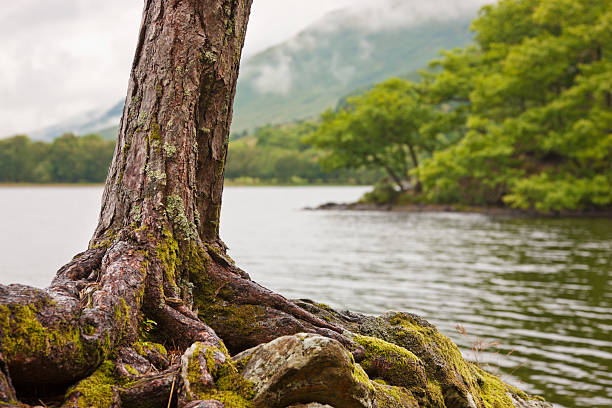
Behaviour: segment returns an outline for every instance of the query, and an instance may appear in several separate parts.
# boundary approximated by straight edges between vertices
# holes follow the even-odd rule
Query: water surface
[[[612,219],[551,219],[496,217],[470,214],[415,214],[376,212],[302,211],[303,206],[312,206],[328,201],[353,201],[367,189],[359,187],[248,188],[232,187],[225,190],[220,233],[237,263],[259,282],[289,297],[316,299],[338,308],[376,314],[391,310],[410,311],[424,316],[461,346],[466,357],[479,360],[484,367],[496,372],[505,380],[567,408],[612,406],[612,295],[610,291],[610,271],[612,267]],[[96,223],[102,188],[52,188],[0,188],[0,283],[20,282],[41,286],[48,285],[56,269],[85,247]],[[475,355],[470,348],[479,338],[489,342],[499,342],[499,346]],[[469,334],[460,336],[454,326],[459,322]]]

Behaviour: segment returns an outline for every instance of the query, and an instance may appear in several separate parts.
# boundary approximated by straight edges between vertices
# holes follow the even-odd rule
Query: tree
[[[287,333],[306,331],[321,332],[340,338],[341,329],[318,318],[252,282],[225,253],[225,247],[219,236],[219,218],[233,97],[251,1],[172,1],[148,0],[146,4],[117,145],[104,192],[99,223],[88,249],[60,270],[49,288],[42,290],[17,285],[0,287],[0,308],[2,359],[20,396],[33,397],[43,390],[61,389],[82,380],[68,396],[69,404],[93,403],[95,397],[87,393],[87,385],[109,359],[117,358],[125,347],[142,340],[142,322],[152,321],[176,348],[184,350],[198,340],[221,347],[220,335],[229,349],[236,352]],[[216,335],[202,320],[218,330]]]
[[[413,178],[414,190],[421,191],[421,185],[419,173],[420,157],[432,151],[439,141],[436,133],[422,132],[423,125],[433,122],[436,114],[432,106],[428,104],[422,93],[422,88],[408,81],[397,79],[390,79],[362,95],[348,99],[348,106],[337,111],[329,110],[321,115],[322,123],[318,130],[306,140],[317,147],[328,151],[322,162],[330,168],[362,168],[383,169],[401,191],[406,191],[409,187],[406,181]]]
[[[612,203],[612,141],[611,137],[612,121],[612,59],[609,45],[611,41],[612,3],[608,0],[595,2],[588,0],[507,0],[483,8],[478,19],[473,22],[477,44],[464,50],[447,53],[435,66],[442,69],[428,76],[429,86],[441,103],[459,104],[450,117],[456,130],[463,136],[459,143],[437,153],[424,164],[422,174],[427,197],[432,201],[453,203],[509,205],[515,207],[543,212],[570,210],[608,209]]]
[[[219,216],[232,106],[242,47],[251,4],[251,0],[147,0],[118,140],[104,192],[100,219],[88,249],[59,270],[50,287],[43,290],[20,285],[0,286],[0,405],[26,406],[16,400],[38,402],[57,394],[63,407],[275,407],[313,401],[349,407],[414,405],[437,406],[477,407],[492,406],[499,408],[513,405],[510,395],[519,395],[495,378],[484,377],[479,369],[463,360],[454,344],[417,316],[398,314],[379,319],[339,312],[307,302],[294,303],[254,283],[228,256],[219,235]],[[318,334],[302,352],[316,356],[313,375],[293,366],[286,373],[297,376],[290,394],[281,394],[286,387],[260,392],[264,382],[283,380],[266,359],[256,361],[262,381],[254,385],[238,373],[239,365],[249,364],[249,357],[236,362],[229,355],[280,337],[304,332]],[[399,387],[385,386],[372,382],[354,360],[362,361],[369,373]],[[377,334],[414,350],[418,356],[401,347],[360,334]],[[343,387],[323,387],[330,381],[342,381]],[[293,336],[294,340],[305,345],[305,335]],[[283,363],[286,348],[276,361]]]

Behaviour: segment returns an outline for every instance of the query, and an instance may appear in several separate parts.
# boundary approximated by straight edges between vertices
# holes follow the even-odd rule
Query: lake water
[[[221,235],[230,249],[230,255],[257,281],[289,297],[315,299],[338,308],[376,314],[391,310],[410,311],[424,316],[460,345],[466,357],[479,360],[484,367],[499,374],[504,379],[532,393],[540,394],[560,407],[612,407],[612,296],[609,277],[612,269],[612,219],[542,219],[442,213],[416,214],[379,212],[305,211],[300,209],[330,201],[353,201],[368,189],[360,187],[234,187],[225,189]],[[20,282],[43,287],[49,283],[56,270],[78,252],[84,250],[97,222],[101,193],[100,187],[4,188],[0,188],[0,283]],[[500,344],[476,355],[470,348],[479,339]],[[458,335],[454,325],[463,324],[468,335]]]

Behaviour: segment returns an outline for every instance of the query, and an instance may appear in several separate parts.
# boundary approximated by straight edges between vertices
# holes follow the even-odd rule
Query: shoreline
[[[407,205],[377,204],[356,202],[352,203],[340,203],[328,202],[314,208],[310,207],[303,208],[304,210],[313,211],[367,211],[390,212],[417,213],[457,213],[478,214],[496,216],[529,217],[556,218],[566,217],[569,218],[612,218],[612,210],[588,211],[561,211],[553,213],[541,213],[534,210],[523,210],[504,207],[469,206],[453,204],[413,204]]]

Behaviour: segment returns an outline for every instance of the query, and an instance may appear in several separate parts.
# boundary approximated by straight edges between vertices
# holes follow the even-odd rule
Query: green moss
[[[259,317],[263,316],[264,312],[264,307],[257,305],[245,305],[229,304],[223,301],[223,298],[231,299],[234,296],[232,291],[226,287],[220,286],[212,290],[202,290],[201,286],[196,285],[196,299],[199,310],[199,316],[215,328],[220,323],[223,327],[223,331],[227,331],[245,335],[250,334],[257,330]],[[211,289],[215,287],[209,282],[207,287]]]
[[[251,401],[254,396],[254,388],[252,383],[244,379],[239,373],[235,365],[232,361],[225,347],[219,348],[197,344],[191,357],[188,362],[187,375],[190,390],[194,397],[204,400],[217,400],[221,402],[228,408],[233,408],[254,407]],[[215,381],[216,389],[209,389],[203,386],[200,382],[200,374],[202,370],[199,357],[204,357],[206,364],[206,368]],[[219,365],[214,356],[220,353],[225,357],[225,362]]]
[[[354,363],[354,361],[352,361],[353,368],[352,375],[354,379],[358,382],[362,384],[372,391],[374,391],[374,385],[360,364]]]
[[[119,323],[121,327],[121,331],[124,332],[127,330],[130,324],[130,311],[129,307],[124,299],[120,297],[120,304],[114,307],[114,313],[115,321]]]
[[[420,361],[418,357],[411,352],[404,348],[377,338],[373,337],[358,335],[354,335],[354,341],[361,345],[366,351],[366,359],[371,358],[379,357],[405,358],[411,361]]]
[[[376,382],[374,382],[375,394],[375,406],[382,408],[387,408],[398,407],[396,408],[415,406],[417,402],[413,395],[408,391],[400,387],[396,387],[390,386]]]
[[[520,395],[524,395],[523,393],[512,387],[504,383],[495,376],[482,370],[475,366],[473,366],[474,375],[477,379],[477,381],[480,386],[480,395],[482,398],[486,408],[497,408],[512,407],[514,406],[508,394],[510,392]]]
[[[254,355],[250,354],[245,357],[235,362],[236,368],[240,371],[242,371],[244,368],[252,358],[253,356]]]
[[[422,325],[410,315],[403,313],[398,313],[389,319],[390,324],[403,328],[394,332],[397,339],[394,343],[402,343],[405,338],[409,337],[413,339],[417,339],[421,346],[431,348],[438,355],[442,356],[447,363],[467,381],[473,376],[468,363],[464,360],[458,347],[447,337],[441,333],[433,326]]]
[[[146,357],[149,351],[155,351],[165,356],[169,355],[166,349],[162,344],[151,342],[145,341],[141,341],[133,344],[133,348],[141,355]]]
[[[95,328],[93,325],[87,324],[83,326],[83,330],[84,334],[89,335],[93,335],[95,332]]]
[[[203,56],[204,60],[208,63],[210,64],[214,64],[217,60],[216,54],[210,51],[207,51]]]
[[[156,244],[156,253],[157,257],[162,263],[166,276],[170,282],[176,282],[176,269],[181,263],[179,256],[179,247],[178,243],[174,238],[171,232],[166,229],[164,229],[162,233],[162,240]]]
[[[137,376],[141,374],[134,368],[130,365],[128,364],[124,364],[124,366],[127,372],[132,375]]]
[[[103,238],[102,240],[95,244],[92,248],[92,249],[101,248],[109,248],[116,240],[119,233],[118,229],[111,228],[104,233]]]
[[[110,408],[113,404],[114,387],[120,384],[120,380],[115,371],[115,364],[109,361],[105,361],[92,375],[81,381],[75,386],[68,390],[67,395],[79,394],[78,405],[80,407]]]
[[[324,303],[314,303],[314,305],[322,309],[333,313],[334,311],[330,306]]]
[[[110,348],[94,344],[84,344],[81,339],[80,329],[69,322],[61,324],[54,328],[46,328],[39,321],[37,317],[37,308],[45,305],[29,304],[31,305],[0,305],[0,340],[1,350],[9,361],[16,358],[30,358],[35,356],[43,360],[52,356],[56,359],[59,351],[66,361],[74,361],[84,365],[90,364],[94,366],[108,354]],[[83,329],[86,334],[95,330],[91,325]]]
[[[391,385],[414,388],[422,388],[426,387],[427,380],[423,364],[419,358],[411,352],[404,348],[377,338],[359,335],[355,335],[353,340],[365,349],[365,357],[360,363],[366,371],[380,377]]]
[[[426,347],[432,349],[434,354],[445,361],[452,373],[456,373],[461,377],[462,383],[476,400],[481,400],[486,408],[502,408],[513,407],[513,403],[507,393],[511,393],[523,398],[527,396],[519,390],[502,382],[499,378],[481,369],[472,363],[464,360],[458,348],[450,339],[439,332],[435,327],[421,324],[409,314],[397,313],[389,319],[390,323],[402,329],[394,331],[394,335],[397,343],[401,344],[408,339],[416,339],[419,346]],[[434,395],[439,394],[441,399],[442,392],[440,383],[435,377],[439,374],[434,372],[428,372],[429,381],[428,388]]]
[[[160,126],[157,121],[156,116],[152,116],[150,122],[149,143],[152,143],[156,141],[156,142],[161,143],[162,139]],[[145,120],[146,118],[146,113],[145,115]]]

